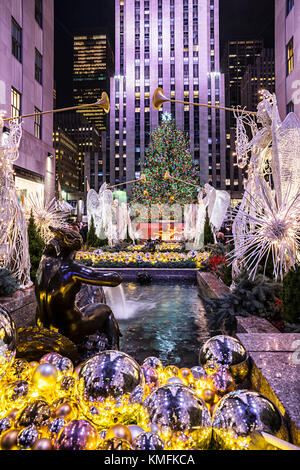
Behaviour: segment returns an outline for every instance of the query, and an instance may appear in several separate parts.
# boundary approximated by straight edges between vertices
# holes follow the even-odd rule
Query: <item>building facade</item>
[[[78,146],[63,129],[57,127],[54,132],[53,137],[53,145],[55,149],[56,169],[56,178],[57,188],[60,183],[60,187],[63,192],[64,199],[68,201],[78,200],[79,176],[78,165],[79,167],[78,157]]]
[[[249,65],[254,64],[256,60],[260,55],[264,45],[263,40],[258,39],[250,40],[239,39],[241,40],[232,40],[228,41],[224,49],[222,57],[221,66],[222,71],[225,75],[226,102],[226,106],[231,108],[236,107],[241,105],[241,85],[243,77]],[[242,170],[236,166],[236,160],[235,146],[236,134],[236,125],[233,113],[226,113],[226,173],[227,189],[229,189],[233,199],[239,199],[242,197],[244,176]]]
[[[54,57],[53,49],[54,33],[54,9],[53,0],[44,1],[40,0],[0,0],[0,102],[0,108],[6,111],[7,117],[16,117],[26,114],[30,114],[53,109],[53,79]],[[53,127],[53,115],[48,115],[30,117],[23,120],[23,133],[20,148],[19,157],[14,167],[16,188],[24,197],[31,192],[37,192],[43,197],[53,198],[55,189],[55,164],[54,151],[52,143]]]
[[[256,58],[254,64],[249,64],[243,77],[240,85],[241,93],[241,106],[250,111],[256,111],[258,103],[262,100],[262,91],[267,90],[271,93],[275,93],[275,64],[274,49],[267,49],[263,48],[261,52],[260,56]]]
[[[146,150],[150,140],[150,134],[159,124],[164,113],[170,113],[177,126],[189,135],[192,154],[196,165],[200,167],[200,178],[202,183],[209,182],[218,188],[226,189],[225,134],[225,112],[218,109],[170,103],[165,103],[160,111],[155,110],[152,105],[153,93],[158,86],[162,87],[166,96],[172,99],[196,102],[218,106],[224,106],[224,77],[220,74],[219,61],[219,0],[115,0],[115,75],[111,80],[110,145],[110,183],[115,184],[131,180],[139,176],[143,168]],[[126,188],[129,195],[131,186],[127,184]]]
[[[86,154],[95,153],[100,154],[102,146],[101,144],[102,134],[107,135],[104,131],[100,132],[96,129],[95,125],[87,120],[83,115],[74,111],[70,111],[64,112],[55,115],[55,129],[62,129],[71,139],[77,146],[78,151],[76,160],[74,163],[78,173],[78,189],[79,195],[83,198],[86,191],[87,185],[85,174],[85,166]]]
[[[78,105],[94,103],[101,98],[101,93],[105,90],[109,95],[110,82],[110,78],[113,74],[114,60],[113,53],[107,33],[102,33],[98,31],[93,33],[90,31],[74,35],[73,52],[73,97],[74,105]],[[89,122],[93,123],[99,132],[107,130],[109,120],[103,110],[96,107],[81,109],[76,112],[82,113]]]
[[[294,111],[300,120],[300,27],[300,4],[298,0],[275,0],[275,64],[276,86],[276,93],[279,111],[282,120],[289,112]]]

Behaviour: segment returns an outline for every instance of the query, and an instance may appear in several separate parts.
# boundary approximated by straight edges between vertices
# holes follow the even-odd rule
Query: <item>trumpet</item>
[[[65,111],[88,108],[96,106],[103,109],[105,113],[109,113],[110,109],[110,105],[109,98],[106,92],[102,92],[101,99],[94,103],[87,104],[70,107],[51,110],[36,113],[19,116],[6,118],[3,119],[3,121],[9,121],[13,119],[21,119],[29,117],[37,116],[41,115],[52,114]]]
[[[171,99],[166,97],[162,88],[158,87],[155,91],[153,95],[152,103],[154,108],[158,111],[165,102],[178,103],[186,105],[190,105],[194,106],[210,108],[218,109],[233,112],[239,112],[247,114],[256,115],[257,115],[257,113],[252,111],[248,111],[243,109],[235,108],[222,107],[213,105],[196,103]]]

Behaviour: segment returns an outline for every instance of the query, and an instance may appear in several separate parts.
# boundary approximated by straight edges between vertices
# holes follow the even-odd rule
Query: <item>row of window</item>
[[[12,53],[15,58],[22,64],[22,28],[18,24],[12,16]],[[43,59],[41,53],[35,47],[35,78],[38,82],[38,83],[42,84],[42,65]]]
[[[21,116],[21,104],[22,96],[13,86],[11,89],[11,117],[14,118]],[[42,116],[36,113],[41,113],[41,111],[36,107],[34,107],[34,113],[36,114],[34,117],[34,136],[39,139],[43,138],[42,137]]]

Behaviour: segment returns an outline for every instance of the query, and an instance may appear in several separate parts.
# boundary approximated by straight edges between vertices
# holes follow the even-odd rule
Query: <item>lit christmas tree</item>
[[[145,176],[145,182],[144,179],[134,183],[132,194],[132,201],[142,203],[147,205],[168,203],[169,204],[183,204],[195,202],[197,198],[197,185],[200,186],[199,177],[199,171],[197,171],[190,151],[189,140],[185,133],[177,128],[173,120],[164,120],[161,125],[152,132],[150,144],[146,152],[143,172]]]

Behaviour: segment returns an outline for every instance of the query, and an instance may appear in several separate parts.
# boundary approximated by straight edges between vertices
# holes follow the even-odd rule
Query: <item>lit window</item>
[[[12,87],[11,90],[11,114],[12,118],[15,118],[20,116],[21,114],[21,95],[16,89]]]
[[[291,38],[286,48],[287,60],[287,75],[289,75],[294,69],[294,45],[293,38]]]
[[[42,126],[42,116],[39,114],[34,116],[34,136],[39,139],[43,138],[41,137],[42,133],[41,134]],[[34,111],[35,114],[42,112],[37,108],[35,106]]]

